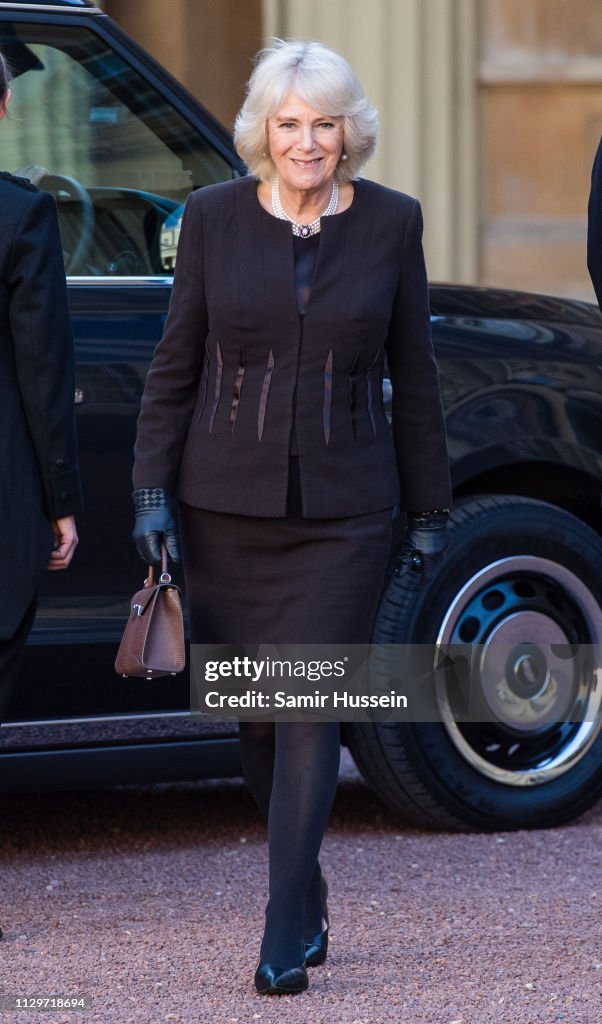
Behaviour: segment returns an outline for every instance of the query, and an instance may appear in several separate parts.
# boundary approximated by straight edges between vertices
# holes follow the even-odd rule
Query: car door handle
[[[79,388],[75,388],[74,397],[74,404],[79,405],[84,403],[84,399],[85,397],[83,389]]]

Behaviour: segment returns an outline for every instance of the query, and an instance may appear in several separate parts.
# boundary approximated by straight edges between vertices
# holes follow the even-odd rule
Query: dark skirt
[[[180,503],[182,549],[192,642],[214,644],[360,644],[369,642],[390,553],[392,521],[391,509],[346,518],[314,519],[291,516],[280,518],[251,517],[199,509]]]

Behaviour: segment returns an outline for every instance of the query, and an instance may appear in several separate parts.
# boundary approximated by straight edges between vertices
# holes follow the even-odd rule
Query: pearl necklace
[[[299,224],[292,219],[285,211],[280,200],[279,181],[277,176],[273,179],[272,186],[272,205],[274,213],[277,218],[289,221],[294,235],[303,238],[307,238],[320,232],[321,228],[321,217],[335,214],[338,207],[339,199],[339,185],[337,179],[333,178],[332,190],[328,205],[321,215],[309,224]]]

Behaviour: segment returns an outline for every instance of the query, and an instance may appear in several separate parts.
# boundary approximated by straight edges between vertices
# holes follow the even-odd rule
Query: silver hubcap
[[[478,772],[506,785],[527,786],[545,783],[569,770],[586,754],[602,728],[602,610],[591,592],[573,572],[551,560],[529,556],[514,556],[491,563],[472,577],[458,593],[444,617],[437,640],[438,646],[449,651],[463,678],[458,686],[458,672],[436,671],[436,698],[442,721],[457,750]]]

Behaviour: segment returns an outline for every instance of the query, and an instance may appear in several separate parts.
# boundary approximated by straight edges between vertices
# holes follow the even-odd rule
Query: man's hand
[[[65,569],[69,566],[78,541],[74,516],[68,516],[52,521],[52,527],[55,539],[55,545],[46,568],[51,571]]]

